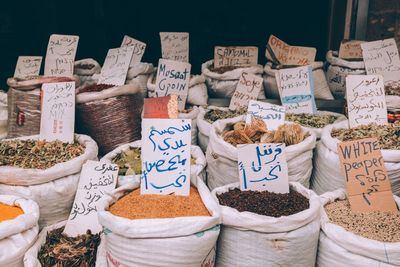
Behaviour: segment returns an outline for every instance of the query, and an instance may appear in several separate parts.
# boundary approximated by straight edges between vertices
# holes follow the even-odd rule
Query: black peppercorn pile
[[[291,188],[289,193],[283,194],[265,191],[261,192],[255,191],[241,191],[237,188],[217,196],[221,205],[230,207],[242,212],[246,211],[256,213],[256,214],[274,217],[289,216],[305,210],[309,208],[309,200],[301,194]]]

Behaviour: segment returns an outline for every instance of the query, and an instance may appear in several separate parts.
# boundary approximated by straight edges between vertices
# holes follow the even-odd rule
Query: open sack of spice
[[[349,202],[344,189],[339,189],[334,191],[323,194],[320,198],[324,208],[321,208],[321,229],[318,252],[317,265],[322,267],[335,266],[347,266],[351,263],[352,266],[400,266],[400,211],[394,212],[387,212],[377,211],[365,213],[359,213],[351,211]],[[400,198],[394,196],[397,206],[400,207]]]
[[[200,177],[191,177],[192,184],[189,196],[140,194],[140,184],[127,184],[115,190],[112,196],[104,198],[108,204],[104,210],[98,212],[99,220],[104,229],[105,237],[105,246],[108,264],[112,266],[180,266],[184,267],[193,266],[213,266],[216,242],[219,234],[221,220],[219,207],[212,197],[210,192]]]
[[[142,172],[141,149],[142,144],[141,139],[132,143],[122,145],[105,155],[101,160],[102,161],[117,164],[119,168],[119,172],[117,184],[117,187],[124,185],[128,183],[136,183],[140,182],[140,177]],[[206,160],[204,154],[198,146],[191,145],[191,163],[190,170],[192,179],[200,176],[205,181],[205,172]]]
[[[82,59],[74,62],[74,75],[78,75],[80,82],[80,87],[84,87],[97,82],[97,79],[93,79],[93,75],[98,74],[100,73],[101,69],[101,67],[99,63],[95,60],[91,58],[85,58],[87,59]]]
[[[39,207],[34,201],[11,195],[0,195],[0,266],[9,267],[19,267],[23,266],[23,258],[25,253],[32,245],[36,240],[39,230],[38,224],[39,214]]]
[[[392,190],[395,195],[400,195],[400,122],[384,125],[371,124],[366,126],[360,126],[349,130],[348,120],[333,125],[327,126],[323,131],[320,142],[317,144],[314,157],[314,168],[312,178],[312,188],[317,194],[321,194],[341,188],[345,188],[345,178],[341,172],[340,161],[337,149],[338,143],[342,141],[349,141],[366,138],[377,137],[381,149],[385,167],[388,173],[391,184]]]
[[[320,210],[319,198],[315,193],[298,183],[290,183],[290,192],[283,194],[265,191],[261,192],[255,191],[241,191],[237,182],[216,188],[212,191],[212,195],[219,204],[221,209],[222,223],[221,234],[218,241],[216,266],[269,266],[273,264],[283,266],[315,266],[320,226],[319,214]]]
[[[400,112],[400,81],[390,81],[386,83],[385,84],[385,95],[386,103],[388,111],[395,112]]]
[[[208,185],[211,189],[239,181],[238,164],[238,151],[236,147],[237,144],[266,143],[283,143],[286,145],[285,152],[288,165],[289,181],[294,182],[299,182],[308,188],[312,169],[313,149],[316,143],[316,136],[299,125],[294,123],[286,123],[282,125],[275,131],[268,130],[268,126],[261,119],[253,119],[251,123],[247,125],[245,123],[245,114],[234,118],[219,120],[213,123],[210,134],[210,139],[206,154],[208,179],[207,179]]]

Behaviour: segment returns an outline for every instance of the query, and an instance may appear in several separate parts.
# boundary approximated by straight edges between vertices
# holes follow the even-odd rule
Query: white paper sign
[[[261,119],[266,123],[268,130],[276,130],[280,125],[284,124],[285,116],[285,108],[286,107],[258,101],[250,100],[246,117],[246,124],[250,124],[253,117]]]
[[[286,107],[286,111],[289,113],[316,113],[316,107],[314,95],[314,81],[311,66],[303,66],[301,67],[282,69],[275,74],[280,94],[282,105]]]
[[[109,49],[103,66],[101,70],[100,76],[97,84],[111,84],[117,86],[124,85],[134,49],[134,47],[130,46],[126,46],[119,48]]]
[[[176,61],[185,62],[189,62],[189,32],[160,32],[161,45],[162,51],[162,58]]]
[[[133,54],[131,59],[130,66],[131,67],[136,64],[141,62],[141,60],[145,51],[146,45],[146,44],[142,42],[130,37],[126,35],[125,35],[122,42],[121,47],[130,46],[134,48],[133,50]]]
[[[45,61],[45,65],[44,76],[73,76],[74,64],[75,57],[79,40],[79,36],[67,35],[63,35],[51,34],[49,41]]]
[[[48,83],[42,85],[42,101],[41,114],[40,135],[40,139],[49,141],[58,140],[69,143],[73,143],[74,139],[75,106],[75,82],[63,82],[59,83]]]
[[[263,82],[263,78],[256,75],[243,72],[241,75],[235,91],[231,99],[229,109],[234,110],[238,109],[242,107],[247,107],[250,100],[254,100],[257,99],[259,93],[262,88]]]
[[[258,47],[250,46],[235,46],[225,47],[216,46],[214,49],[214,67],[217,68],[226,66],[230,66],[245,67],[254,66],[258,64]]]
[[[42,58],[41,56],[19,56],[17,62],[14,75],[15,78],[23,78],[31,76],[35,76],[39,75],[41,66]]]
[[[362,125],[366,125],[372,123],[383,125],[388,123],[387,111],[383,79],[382,75],[348,75],[346,78],[346,96],[348,107],[348,114],[350,127],[353,128]]]
[[[384,82],[391,81],[400,81],[400,61],[398,49],[395,41],[392,37],[391,39],[380,40],[372,42],[362,43],[361,45],[363,52],[363,57],[365,64],[367,74],[372,75],[380,74],[384,77]]]
[[[141,194],[158,194],[167,195],[173,193],[177,195],[189,195],[190,189],[190,164],[191,130],[191,119],[142,119],[142,152],[141,156],[142,160]]]
[[[276,144],[268,143],[266,144],[252,144],[238,145],[238,164],[240,184],[240,189],[243,191],[251,190],[256,191],[266,191],[278,193],[289,193],[288,170],[285,152],[285,144]]]
[[[76,195],[69,218],[64,230],[64,233],[69,236],[76,236],[80,234],[85,234],[88,229],[94,234],[102,231],[102,227],[98,221],[97,212],[100,208],[104,208],[104,203],[101,199],[105,196],[106,192],[110,192],[115,189],[118,176],[118,166],[114,164],[89,160],[83,165],[81,172]]]
[[[188,63],[169,60],[164,59],[160,59],[158,65],[156,83],[156,87],[155,91],[156,93],[156,97],[159,97],[171,95],[178,95],[178,110],[184,110],[188,93],[189,83],[190,78],[191,64]]]

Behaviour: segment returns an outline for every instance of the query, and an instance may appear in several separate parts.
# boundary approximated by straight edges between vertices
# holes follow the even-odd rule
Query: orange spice
[[[12,220],[14,219],[20,215],[24,214],[23,210],[20,207],[7,205],[2,203],[0,203],[0,222],[8,220]]]

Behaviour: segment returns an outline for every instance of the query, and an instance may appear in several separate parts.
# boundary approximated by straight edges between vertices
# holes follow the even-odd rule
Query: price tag
[[[17,62],[16,68],[14,73],[14,77],[17,78],[25,78],[31,76],[35,76],[39,75],[41,66],[42,58],[41,56],[19,56]]]
[[[274,35],[270,35],[267,45],[266,52],[266,58],[271,61],[278,65],[292,66],[299,65],[308,65],[315,61],[316,49],[311,47],[291,46],[286,43],[275,36]]]
[[[73,237],[81,234],[85,234],[88,229],[94,234],[102,231],[102,227],[98,221],[97,212],[100,208],[104,208],[104,204],[102,200],[106,192],[110,192],[115,189],[118,176],[118,166],[114,164],[88,160],[82,167],[82,169],[73,206],[66,225],[64,231],[65,234]]]
[[[280,70],[275,74],[280,94],[281,101],[284,107],[285,106],[288,113],[316,113],[316,105],[314,95],[314,81],[311,66],[302,66],[304,67],[289,68]]]
[[[42,101],[40,131],[40,139],[49,141],[58,140],[65,142],[72,143],[74,142],[74,133],[75,111],[75,82],[62,82],[60,83],[51,83],[43,84],[41,93]]]
[[[363,57],[367,74],[373,75],[380,74],[384,77],[384,82],[391,81],[400,81],[400,61],[398,49],[395,41],[392,37],[391,39],[380,40],[372,42],[362,43],[361,45],[363,53]]]
[[[261,119],[266,123],[268,130],[276,130],[280,125],[284,124],[285,116],[285,107],[283,106],[251,100],[249,103],[246,118],[246,124],[250,124],[253,117]]]
[[[100,76],[97,84],[111,84],[116,86],[120,86],[125,84],[127,74],[134,49],[134,47],[130,46],[127,46],[113,49],[109,49],[103,66],[101,70]]]
[[[258,64],[258,48],[253,46],[238,46],[224,47],[216,46],[214,49],[214,67],[216,68],[228,66],[243,67],[247,67],[254,66]]]
[[[162,51],[162,58],[171,60],[176,61],[185,62],[189,62],[189,32],[160,32],[161,45]]]
[[[144,113],[143,118],[163,118],[176,119],[178,116],[178,103],[177,96],[175,95],[170,95],[170,96],[151,98],[145,98],[144,101]]]
[[[74,64],[75,57],[79,40],[79,36],[69,35],[63,35],[51,34],[49,41],[45,61],[45,65],[44,76],[73,76]]]
[[[238,164],[240,184],[240,189],[243,191],[251,190],[256,191],[266,191],[278,193],[289,193],[288,170],[285,152],[285,144],[276,144],[268,143],[266,144],[252,144],[238,145]]]
[[[263,79],[256,75],[243,72],[241,75],[235,91],[232,97],[230,102],[229,109],[234,110],[238,109],[242,107],[247,107],[250,100],[254,100],[257,99],[259,93],[262,88],[263,83]]]
[[[354,40],[343,40],[340,45],[339,54],[339,58],[346,59],[363,59],[361,44],[365,42],[364,41]]]
[[[121,47],[127,47],[125,46],[132,47],[133,47],[133,54],[129,66],[131,67],[138,63],[140,63],[144,53],[145,52],[146,44],[142,42],[130,37],[126,35],[125,35],[122,42]]]
[[[184,110],[189,88],[190,74],[191,68],[191,64],[183,62],[173,61],[164,59],[160,59],[158,65],[156,83],[156,87],[155,91],[157,96],[167,96],[172,94],[178,96],[178,110]]]
[[[383,79],[382,75],[348,75],[346,78],[346,96],[348,108],[348,114],[350,127],[353,128],[362,125],[366,125],[372,123],[383,125],[388,123],[387,111]]]
[[[141,156],[142,160],[141,194],[158,194],[167,195],[173,193],[177,195],[181,195],[188,196],[190,191],[190,164],[191,130],[191,119],[143,119],[142,124],[142,152]]]
[[[368,138],[346,142],[342,142],[338,144],[338,152],[341,164],[342,172],[346,180],[346,184],[349,202],[353,211],[360,212],[383,211],[397,211],[397,207],[394,200],[388,175],[384,165],[384,161],[379,147],[379,143],[376,138]]]

